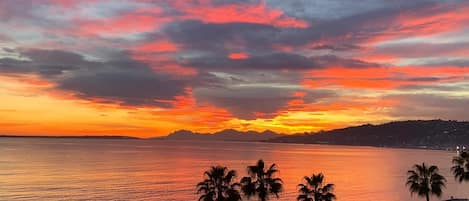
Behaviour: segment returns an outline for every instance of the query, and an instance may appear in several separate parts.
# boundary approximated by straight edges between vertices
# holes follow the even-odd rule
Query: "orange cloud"
[[[255,5],[251,4],[236,4],[214,5],[212,1],[207,0],[199,1],[197,6],[187,3],[189,2],[184,0],[182,1],[172,1],[171,4],[177,9],[183,12],[185,19],[197,19],[207,23],[224,23],[241,22],[250,23],[267,24],[279,27],[288,27],[305,28],[309,26],[308,22],[302,20],[287,16],[280,10],[268,8],[264,2]]]
[[[239,2],[231,3],[216,3],[211,0],[188,1],[184,0],[165,1],[140,1],[123,3],[124,10],[105,4],[96,4],[97,9],[106,9],[106,18],[83,18],[80,12],[71,12],[72,20],[62,19],[55,24],[52,18],[24,19],[25,24],[15,20],[10,21],[22,35],[10,34],[18,45],[1,51],[8,56],[16,57],[14,49],[21,46],[25,48],[34,47],[86,53],[83,58],[110,59],[103,55],[117,51],[128,53],[132,59],[146,64],[159,75],[188,80],[212,71],[222,73],[235,74],[242,79],[217,83],[216,87],[230,87],[246,81],[248,85],[276,85],[296,91],[288,95],[286,106],[271,113],[253,111],[254,119],[247,120],[234,117],[228,107],[198,100],[193,92],[199,87],[211,90],[213,86],[185,86],[183,93],[167,99],[149,100],[164,103],[169,107],[160,107],[153,105],[130,105],[117,98],[92,98],[82,99],[75,93],[53,89],[62,76],[73,76],[88,68],[76,70],[64,70],[64,74],[48,77],[42,74],[42,65],[50,65],[39,62],[37,68],[28,68],[30,64],[19,62],[19,67],[14,76],[0,76],[0,130],[8,133],[37,134],[38,130],[45,134],[117,134],[143,136],[163,135],[178,129],[189,129],[201,132],[211,132],[227,128],[261,131],[267,129],[289,133],[328,129],[358,124],[392,120],[393,116],[388,113],[400,101],[398,96],[393,97],[385,96],[390,93],[400,93],[406,85],[465,85],[469,76],[469,68],[450,66],[389,66],[404,57],[432,57],[439,58],[449,56],[466,57],[469,51],[456,40],[459,46],[442,50],[443,45],[433,47],[435,51],[423,46],[408,45],[407,52],[400,47],[378,51],[381,46],[374,48],[375,43],[403,38],[428,36],[466,29],[469,21],[468,5],[438,3],[410,10],[406,7],[377,14],[375,18],[366,18],[367,13],[359,13],[359,18],[335,19],[324,19],[324,29],[301,29],[312,26],[308,21],[289,16],[278,7],[272,8],[262,1],[257,4]],[[383,64],[372,68],[348,68],[339,62],[332,65],[307,71],[289,71],[288,67],[281,71],[267,70],[253,66],[239,74],[237,69],[215,68],[193,68],[180,65],[176,57],[181,53],[186,54],[184,48],[192,46],[181,38],[163,37],[169,33],[162,25],[183,20],[196,20],[206,23],[223,24],[228,27],[232,23],[247,23],[273,26],[277,28],[257,35],[231,34],[216,45],[232,52],[225,56],[231,59],[246,59],[250,57],[248,47],[274,48],[266,52],[290,52],[314,59],[325,52],[331,56],[344,57],[352,56],[361,60]],[[76,0],[51,0],[54,9],[82,9],[78,4],[89,3],[97,0],[80,1]],[[316,99],[308,93],[316,89],[330,90],[333,95]],[[220,49],[208,47],[199,51],[192,49],[187,52],[195,55],[214,52]],[[156,40],[143,43],[148,32],[160,36]],[[289,41],[290,31],[282,28],[299,28],[290,35],[299,36]],[[127,3],[145,7],[131,11]],[[444,92],[466,97],[465,91]],[[264,95],[255,91],[245,96],[259,97]],[[259,39],[259,43],[246,44],[249,39]],[[70,64],[65,57],[63,63],[57,63],[57,67]],[[239,107],[244,107],[251,101],[240,101]],[[96,51],[105,49],[111,51],[93,55]],[[8,64],[2,69],[9,73],[8,59],[3,59]],[[124,36],[122,41],[109,36]],[[70,26],[60,26],[65,20]],[[464,39],[462,32],[454,34]],[[30,35],[32,40],[21,40]],[[80,67],[89,63],[80,61]],[[277,29],[283,34],[275,35]],[[188,36],[186,41],[194,41]],[[297,79],[302,80],[299,87]],[[89,37],[95,40],[86,41]]]
[[[136,60],[148,64],[154,71],[159,73],[163,73],[176,76],[195,76],[198,72],[196,69],[179,65],[174,62],[173,56],[167,53],[172,53],[173,50],[179,48],[174,44],[167,41],[159,42],[145,44],[135,47],[131,53],[131,57]]]
[[[421,28],[417,30],[421,35],[425,35],[444,32],[462,28],[463,27],[459,26],[465,23],[469,20],[467,13],[469,6],[461,5],[463,6],[453,7],[450,9],[440,6],[435,6],[425,9],[418,13],[410,11],[404,12],[398,16],[397,21],[404,27],[403,32],[414,32],[413,30],[404,28]]]
[[[152,69],[160,73],[165,73],[170,75],[179,76],[193,76],[198,74],[198,72],[196,69],[182,66],[174,64],[162,65],[154,64],[150,64],[152,67]]]
[[[352,125],[358,125],[366,123],[380,123],[393,120],[391,117],[387,116],[386,111],[398,103],[396,100],[384,100],[380,98],[374,98],[354,96],[344,96],[329,102],[305,103],[299,100],[292,101],[290,107],[282,111],[278,112],[277,116],[270,118],[258,118],[254,120],[246,120],[234,119],[230,120],[230,124],[236,128],[244,130],[256,130],[260,131],[268,129],[286,133],[306,132],[325,130],[344,127]]]
[[[388,40],[411,37],[413,36],[420,37],[450,32],[465,29],[469,21],[469,15],[467,15],[468,5],[464,5],[453,6],[451,7],[439,5],[428,6],[414,10],[403,11],[390,19],[380,19],[372,20],[365,25],[368,26],[378,26],[386,22],[387,29],[376,35],[365,40],[368,44],[372,44]]]
[[[143,52],[147,52],[145,53],[152,52],[173,52],[178,50],[179,49],[178,46],[170,41],[164,40],[160,40],[158,41],[150,42],[142,44],[134,48],[134,51]]]
[[[162,24],[170,21],[169,18],[162,15],[162,9],[155,7],[151,7],[149,8],[138,9],[132,12],[126,13],[116,16],[107,18],[95,19],[75,19],[73,25],[74,23],[74,29],[73,27],[69,34],[77,34],[83,36],[92,36],[106,34],[127,34],[147,32],[152,31],[158,28]]]
[[[228,58],[233,59],[247,59],[249,56],[247,54],[243,53],[230,53],[228,56]]]
[[[404,85],[417,84],[430,84],[461,81],[464,80],[464,76],[469,75],[469,69],[457,67],[416,67],[409,66],[405,67],[391,67],[369,68],[354,69],[352,68],[328,68],[315,70],[311,70],[310,72],[302,82],[303,85],[308,88],[334,87],[340,87],[358,89],[371,89],[386,90],[395,89]]]
[[[31,84],[7,77],[0,77],[0,98],[2,102],[0,106],[0,129],[4,133],[31,135],[104,135],[108,134],[119,135],[130,135],[144,137],[163,135],[182,128],[205,132],[222,129],[232,117],[226,110],[209,105],[197,105],[192,94],[192,89],[186,88],[186,96],[178,96],[170,103],[175,107],[168,109],[164,109],[144,106],[136,107],[122,105],[117,102],[110,102],[109,100],[96,98],[87,100],[78,99],[74,96],[57,91],[49,90],[30,90]]]

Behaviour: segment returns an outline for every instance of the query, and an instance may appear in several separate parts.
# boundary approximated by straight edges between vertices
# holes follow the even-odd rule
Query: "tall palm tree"
[[[464,181],[469,182],[469,152],[461,152],[459,156],[454,157],[453,162],[454,166],[451,169],[455,177],[459,182],[463,182]]]
[[[272,164],[269,168],[265,169],[265,165],[262,159],[257,162],[256,165],[247,167],[250,176],[241,178],[241,183],[242,187],[241,189],[248,199],[256,195],[260,201],[265,201],[269,200],[270,196],[274,195],[279,199],[279,194],[283,189],[283,181],[279,178],[275,178],[273,175],[279,171],[276,168],[276,164]]]
[[[442,193],[442,190],[445,186],[446,180],[443,176],[438,173],[439,170],[437,166],[433,166],[428,167],[424,162],[421,166],[417,164],[413,166],[413,170],[408,170],[408,176],[406,185],[409,187],[411,194],[416,193],[422,197],[426,197],[426,200],[429,201],[431,195],[435,195],[438,197],[440,197]]]
[[[306,184],[300,184],[298,185],[300,189],[299,190],[300,194],[297,198],[298,201],[331,201],[336,199],[336,196],[332,193],[334,186],[334,184],[325,184],[325,186],[323,182],[324,180],[324,176],[321,172],[317,175],[314,174],[310,177],[306,176],[304,177],[305,183]]]
[[[236,176],[236,172],[233,170],[228,171],[228,167],[218,166],[212,166],[210,170],[206,171],[204,174],[207,178],[197,184],[197,193],[202,194],[199,199],[199,201],[241,201],[241,196],[239,192],[240,183],[234,183],[233,180]]]

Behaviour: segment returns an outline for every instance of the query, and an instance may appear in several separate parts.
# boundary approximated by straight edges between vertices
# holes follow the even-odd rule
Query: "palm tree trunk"
[[[426,197],[426,201],[430,201],[429,194],[427,192]]]

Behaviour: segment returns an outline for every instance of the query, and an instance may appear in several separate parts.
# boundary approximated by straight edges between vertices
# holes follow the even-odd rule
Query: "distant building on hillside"
[[[459,155],[460,152],[462,152],[468,151],[468,146],[464,145],[457,145],[456,147],[456,151]]]

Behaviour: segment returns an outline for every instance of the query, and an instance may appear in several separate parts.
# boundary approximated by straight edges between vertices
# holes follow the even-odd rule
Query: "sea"
[[[279,198],[272,197],[270,200],[294,201],[298,195],[298,184],[302,183],[304,176],[321,173],[325,174],[325,182],[335,184],[334,192],[338,201],[401,201],[424,200],[416,195],[411,195],[405,185],[408,170],[415,164],[425,163],[439,166],[441,175],[446,177],[448,182],[441,198],[432,197],[432,200],[444,200],[452,196],[460,198],[469,198],[469,183],[463,184],[456,182],[450,171],[452,158],[457,154],[455,152],[435,150],[384,148],[372,147],[273,143],[251,142],[194,141],[149,140],[131,139],[79,139],[57,138],[0,138],[0,200],[10,201],[21,200],[143,200],[170,201],[179,201],[198,200],[199,196],[196,192],[196,184],[204,179],[203,173],[212,166],[221,165],[237,171],[236,181],[247,175],[247,166],[254,165],[260,158],[268,165],[275,163],[280,171],[276,176],[283,180],[284,189]]]

